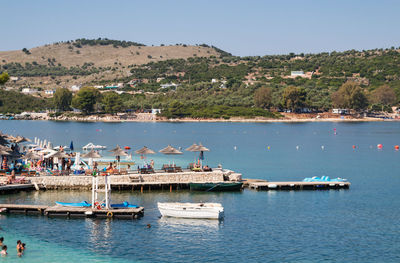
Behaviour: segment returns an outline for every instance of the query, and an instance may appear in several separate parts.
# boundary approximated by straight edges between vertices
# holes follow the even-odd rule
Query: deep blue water
[[[191,193],[186,191],[174,192],[113,192],[112,197],[115,202],[127,200],[145,207],[145,216],[139,220],[48,219],[44,217],[0,216],[0,232],[9,248],[9,256],[0,260],[7,262],[225,262],[400,262],[400,191],[400,152],[394,150],[394,145],[400,145],[400,122],[360,123],[299,123],[295,124],[277,123],[87,123],[25,121],[0,121],[0,128],[3,132],[50,140],[55,144],[68,145],[73,139],[76,149],[90,142],[106,145],[110,148],[117,144],[138,149],[145,145],[157,151],[169,144],[178,147],[186,148],[194,142],[201,142],[212,150],[205,154],[205,163],[214,166],[220,163],[223,167],[242,173],[244,178],[257,178],[271,180],[301,180],[305,177],[317,176],[344,177],[352,183],[350,190],[259,192],[247,190],[240,193]],[[210,201],[221,202],[225,209],[225,221],[160,219],[156,206],[157,201]],[[47,191],[0,196],[0,202],[51,204],[56,200],[75,201],[89,200],[91,192],[65,191]],[[23,258],[17,258],[14,244],[18,238],[27,242],[28,248]],[[185,165],[194,159],[194,153],[187,152],[182,156],[172,157],[177,164]],[[149,157],[159,166],[170,159],[160,154]],[[382,150],[377,149],[378,142],[384,145]],[[133,157],[136,162],[142,162],[138,157]],[[145,228],[148,223],[153,226],[149,229]],[[332,133],[335,127],[338,134]]]

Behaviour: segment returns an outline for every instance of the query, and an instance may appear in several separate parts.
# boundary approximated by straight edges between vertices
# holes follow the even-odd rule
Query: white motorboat
[[[162,203],[158,202],[158,208],[162,216],[170,217],[185,218],[208,219],[219,219],[223,218],[224,214],[224,209],[220,203]]]
[[[98,145],[94,145],[93,143],[89,143],[81,148],[83,148],[83,150],[87,150],[100,149],[106,149],[106,146]]]

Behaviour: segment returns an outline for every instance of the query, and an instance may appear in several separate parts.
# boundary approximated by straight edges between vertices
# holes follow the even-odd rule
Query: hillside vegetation
[[[347,108],[360,111],[369,109],[371,111],[386,110],[390,111],[390,106],[398,105],[400,98],[400,54],[397,48],[310,54],[297,54],[244,57],[233,56],[227,52],[212,46],[204,45],[190,46],[182,45],[150,47],[134,42],[101,39],[93,40],[79,39],[75,41],[57,43],[27,50],[0,52],[1,71],[6,71],[12,76],[22,76],[24,80],[13,83],[9,81],[7,85],[26,85],[46,87],[68,87],[75,84],[86,86],[102,85],[121,82],[125,84],[122,90],[127,92],[119,96],[118,102],[122,105],[118,110],[135,110],[153,108],[162,108],[166,117],[210,117],[249,116],[270,116],[267,109],[299,111],[305,110],[326,111],[335,107]],[[105,107],[101,96],[97,96],[97,110],[105,110],[113,107]],[[159,88],[161,83],[175,83],[179,87]],[[292,71],[304,71],[303,75],[296,77],[290,76]],[[106,101],[116,101],[110,97]]]

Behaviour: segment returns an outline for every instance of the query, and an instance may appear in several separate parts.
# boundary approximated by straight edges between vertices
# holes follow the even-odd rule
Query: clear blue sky
[[[54,42],[79,38],[91,38],[106,37],[112,39],[137,41],[149,45],[184,43],[189,44],[205,43],[214,45],[234,54],[243,56],[250,55],[285,54],[290,52],[301,53],[311,53],[324,51],[383,48],[400,45],[400,1],[394,0],[282,0],[268,1],[244,0],[240,1],[230,0],[170,0],[130,0],[2,0],[0,7],[0,19],[1,29],[0,50],[9,50],[33,47]]]

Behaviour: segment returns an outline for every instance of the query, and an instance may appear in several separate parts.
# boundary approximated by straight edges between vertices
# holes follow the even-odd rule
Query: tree
[[[393,89],[386,85],[383,85],[373,91],[372,96],[372,101],[376,102],[374,103],[382,104],[382,106],[387,105],[393,105],[396,101],[396,95]]]
[[[9,79],[9,76],[7,72],[2,72],[4,73],[0,74],[0,85],[4,85]]]
[[[286,88],[285,88],[282,95],[282,103],[285,108],[294,111],[294,112],[306,106],[306,96],[307,94],[304,88],[290,86]]]
[[[111,91],[104,94],[103,93],[103,97],[102,101],[105,107],[105,112],[113,114],[119,112],[123,110],[123,102],[120,96],[116,93]]]
[[[92,87],[84,87],[79,90],[79,92],[73,97],[72,101],[72,105],[73,107],[81,110],[86,114],[93,112],[94,106],[99,98],[100,98],[100,93],[96,88]]]
[[[70,109],[70,107],[72,99],[72,93],[66,88],[60,88],[56,90],[56,91],[53,98],[54,104],[56,108],[62,111],[66,111]]]
[[[332,102],[335,107],[352,109],[356,110],[360,110],[365,109],[368,105],[368,101],[366,96],[364,92],[358,84],[354,82],[348,82],[344,83],[337,91],[332,94]]]
[[[264,108],[268,108],[271,106],[272,102],[272,92],[270,88],[264,87],[260,87],[262,88],[257,89],[254,94],[254,101],[256,106],[259,107]]]

